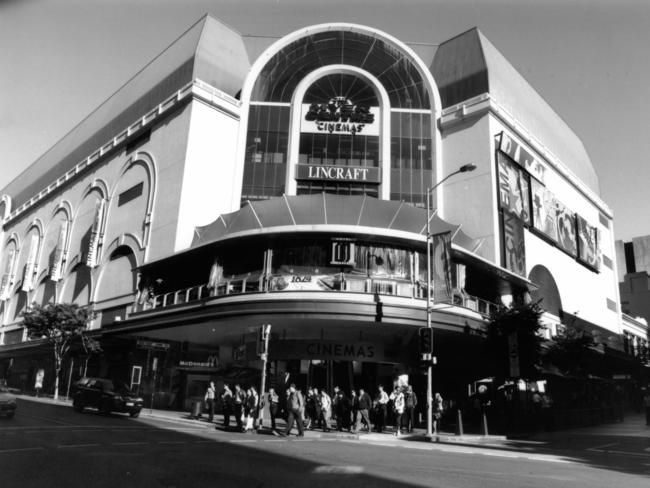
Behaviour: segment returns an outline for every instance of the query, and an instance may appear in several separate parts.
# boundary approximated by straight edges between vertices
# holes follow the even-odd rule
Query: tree
[[[532,303],[520,303],[508,308],[500,308],[492,313],[487,331],[487,355],[493,375],[500,378],[521,377],[532,379],[537,376],[541,355],[541,346],[543,339],[538,332],[544,327],[540,320],[543,311],[537,302]]]
[[[23,318],[23,324],[30,339],[44,339],[52,345],[55,362],[55,381],[54,400],[58,399],[59,383],[59,377],[63,360],[67,354],[73,341],[82,337],[84,331],[95,314],[87,308],[73,304],[57,304],[49,303],[45,305],[33,304],[21,314]]]
[[[92,337],[88,336],[86,333],[82,333],[80,339],[81,337],[81,343],[85,353],[84,376],[86,376],[88,363],[89,360],[92,355],[97,353],[101,353],[102,351],[101,343],[97,340]]]
[[[590,354],[591,347],[595,346],[595,342],[590,332],[571,327],[567,327],[562,332],[555,336],[546,354],[546,358],[565,373],[576,375],[582,374],[585,357]]]

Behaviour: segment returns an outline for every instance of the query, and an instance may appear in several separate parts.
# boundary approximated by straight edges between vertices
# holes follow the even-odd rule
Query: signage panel
[[[370,107],[355,105],[349,100],[344,97],[336,97],[325,103],[302,104],[301,109],[301,133],[357,135],[378,136],[380,115],[379,107]]]
[[[319,180],[367,183],[381,183],[381,169],[376,167],[341,166],[333,165],[309,164],[298,164],[296,167],[296,174],[295,179],[300,180]]]

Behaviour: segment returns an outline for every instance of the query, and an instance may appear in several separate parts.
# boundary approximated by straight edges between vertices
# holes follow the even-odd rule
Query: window
[[[123,205],[137,198],[142,195],[143,191],[143,182],[141,182],[119,194],[118,199],[118,207]]]

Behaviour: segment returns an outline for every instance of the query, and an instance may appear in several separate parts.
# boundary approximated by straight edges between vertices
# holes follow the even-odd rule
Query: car
[[[17,407],[17,402],[16,398],[10,391],[6,386],[0,385],[0,415],[3,415],[9,418],[13,418],[15,414]]]
[[[138,417],[143,406],[143,399],[132,392],[123,382],[115,381],[103,378],[93,378],[85,377],[78,381],[75,385],[73,396],[73,407],[75,411],[82,412],[87,407],[95,408],[107,416],[110,412],[127,413],[133,418]]]

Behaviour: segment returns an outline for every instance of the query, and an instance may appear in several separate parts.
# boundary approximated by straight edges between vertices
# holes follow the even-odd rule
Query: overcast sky
[[[365,0],[29,0],[0,0],[0,189],[10,181],[206,12],[218,17],[243,34],[279,36],[311,24],[338,21],[360,23],[383,30],[407,42],[439,43],[472,27],[478,27],[582,139],[600,178],[601,195],[614,211],[616,237],[625,239],[650,233],[650,117],[650,59],[650,2],[643,0],[473,0]]]

